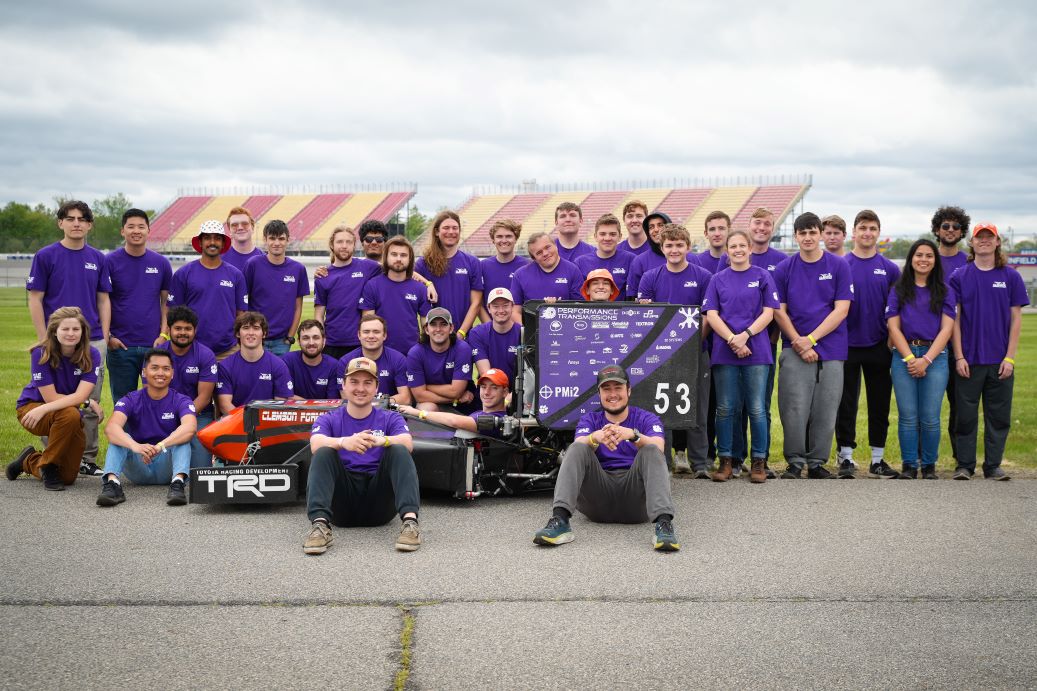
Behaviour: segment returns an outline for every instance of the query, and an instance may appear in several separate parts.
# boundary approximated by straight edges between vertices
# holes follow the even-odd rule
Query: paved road
[[[300,547],[306,523],[301,505],[274,507],[166,507],[163,488],[128,487],[128,502],[111,510],[93,506],[99,481],[87,478],[64,493],[45,493],[38,482],[25,478],[0,484],[2,590],[0,616],[7,654],[0,656],[0,684],[5,688],[171,687],[301,687],[388,688],[406,675],[407,688],[810,687],[1037,687],[1037,482],[776,481],[763,485],[675,480],[674,493],[684,550],[667,556],[650,550],[650,526],[602,526],[574,518],[575,543],[554,549],[536,548],[530,538],[550,514],[548,495],[459,503],[443,498],[427,500],[422,514],[425,545],[413,555],[393,551],[396,526],[336,530],[336,543],[325,556],[306,557]]]

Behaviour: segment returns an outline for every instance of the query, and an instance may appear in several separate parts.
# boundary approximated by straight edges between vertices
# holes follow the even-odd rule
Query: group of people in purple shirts
[[[935,238],[913,243],[903,270],[879,253],[880,218],[865,209],[852,222],[852,251],[845,252],[847,225],[838,217],[802,213],[793,224],[799,252],[790,256],[769,246],[776,216],[764,207],[752,212],[747,230],[732,230],[730,216],[717,210],[705,219],[706,251],[693,255],[689,230],[636,200],[594,222],[594,247],[579,238],[583,210],[567,202],[555,209],[556,237],[539,231],[526,238],[529,259],[515,253],[522,226],[502,218],[489,231],[496,253],[482,261],[461,250],[461,217],[445,210],[433,219],[424,256],[377,221],[335,228],[329,239],[331,262],[314,273],[314,318],[302,320],[303,299],[311,289],[305,266],[285,255],[291,238],[286,223],[275,219],[262,228],[266,253],[254,246],[254,219],[244,207],[200,224],[191,244],[200,257],[173,272],[167,258],[147,248],[149,218],[134,208],[122,216],[123,247],[105,256],[85,242],[94,218],[85,202],[64,203],[56,215],[63,239],[36,252],[27,283],[30,314],[39,340],[31,353],[31,380],[15,405],[21,426],[46,440],[42,452],[29,445],[6,467],[9,480],[28,472],[56,491],[83,474],[102,476],[99,506],[124,502],[121,474],[139,484],[169,483],[167,503],[183,505],[189,469],[213,463],[195,433],[214,419],[252,400],[345,398],[346,404],[315,422],[305,552],[319,554],[331,544],[330,525],[381,524],[398,514],[403,525],[395,547],[408,552],[419,546],[417,484],[405,418],[371,405],[376,393],[392,398],[407,415],[473,431],[479,414],[502,415],[517,372],[523,302],[534,300],[627,300],[701,306],[703,341],[699,357],[698,418],[667,432],[652,413],[628,406],[629,382],[625,371],[597,373],[602,412],[581,419],[573,446],[563,459],[551,522],[533,540],[545,546],[572,541],[569,519],[577,508],[596,520],[654,522],[656,550],[678,550],[666,470],[672,445],[674,472],[725,482],[747,470],[753,483],[777,476],[768,463],[775,371],[787,478],[853,478],[860,378],[866,383],[871,476],[935,479],[943,396],[948,396],[955,479],[969,479],[976,471],[979,404],[985,418],[984,476],[996,480],[1009,479],[1000,465],[1010,424],[1014,364],[1026,291],[1019,274],[1007,266],[996,225],[976,224],[959,207],[941,207],[931,219]],[[115,409],[105,428],[109,443],[103,470],[95,464],[105,364]],[[894,470],[884,458],[891,393],[898,402],[902,470]],[[835,435],[838,450],[836,474],[825,469]],[[359,239],[365,256],[353,256]]]

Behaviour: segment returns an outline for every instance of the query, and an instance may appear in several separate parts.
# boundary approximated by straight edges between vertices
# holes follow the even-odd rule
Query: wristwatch
[[[635,429],[633,432],[633,435],[631,439],[630,438],[631,443],[635,443],[635,444],[640,440],[641,436],[639,431]]]

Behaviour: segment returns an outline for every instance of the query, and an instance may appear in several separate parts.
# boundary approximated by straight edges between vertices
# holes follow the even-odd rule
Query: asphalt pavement
[[[714,688],[1037,687],[1037,481],[773,481],[761,486],[675,479],[676,525],[684,548],[674,555],[653,552],[650,525],[599,525],[574,516],[575,542],[556,548],[538,548],[530,540],[550,515],[549,494],[464,501],[426,496],[421,516],[424,544],[415,554],[392,549],[399,522],[377,528],[335,529],[335,543],[324,556],[305,556],[300,547],[307,524],[302,504],[261,507],[165,506],[164,488],[127,486],[128,502],[112,509],[94,506],[99,480],[84,478],[64,492],[45,492],[39,482],[25,476],[14,482],[0,481],[0,560],[4,575],[0,606],[5,655],[0,655],[0,684],[3,688],[198,687],[483,688]]]

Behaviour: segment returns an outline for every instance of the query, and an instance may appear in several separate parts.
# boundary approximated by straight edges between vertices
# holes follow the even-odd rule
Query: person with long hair
[[[438,306],[447,309],[458,326],[456,332],[461,339],[466,338],[479,313],[484,287],[481,263],[478,258],[460,250],[461,228],[459,214],[445,209],[433,218],[430,228],[431,239],[423,255],[415,264],[415,271],[431,281],[438,296]]]
[[[954,316],[954,296],[944,283],[942,263],[938,259],[938,248],[932,240],[920,239],[911,246],[901,275],[889,292],[886,313],[889,335],[896,351],[892,360],[891,375],[898,408],[898,432],[903,468],[897,479],[913,479],[918,476],[920,451],[922,478],[938,480],[935,468],[939,449],[941,407],[949,371],[946,348],[953,330]]]
[[[98,420],[103,418],[101,407],[91,395],[98,381],[101,359],[99,351],[90,345],[90,328],[82,311],[77,307],[59,307],[52,312],[48,320],[45,336],[31,351],[31,381],[22,391],[16,403],[17,418],[24,429],[37,436],[49,438],[42,453],[29,445],[6,468],[7,479],[14,480],[24,472],[42,480],[46,490],[62,490],[76,480],[86,439],[80,408],[91,410]]]

